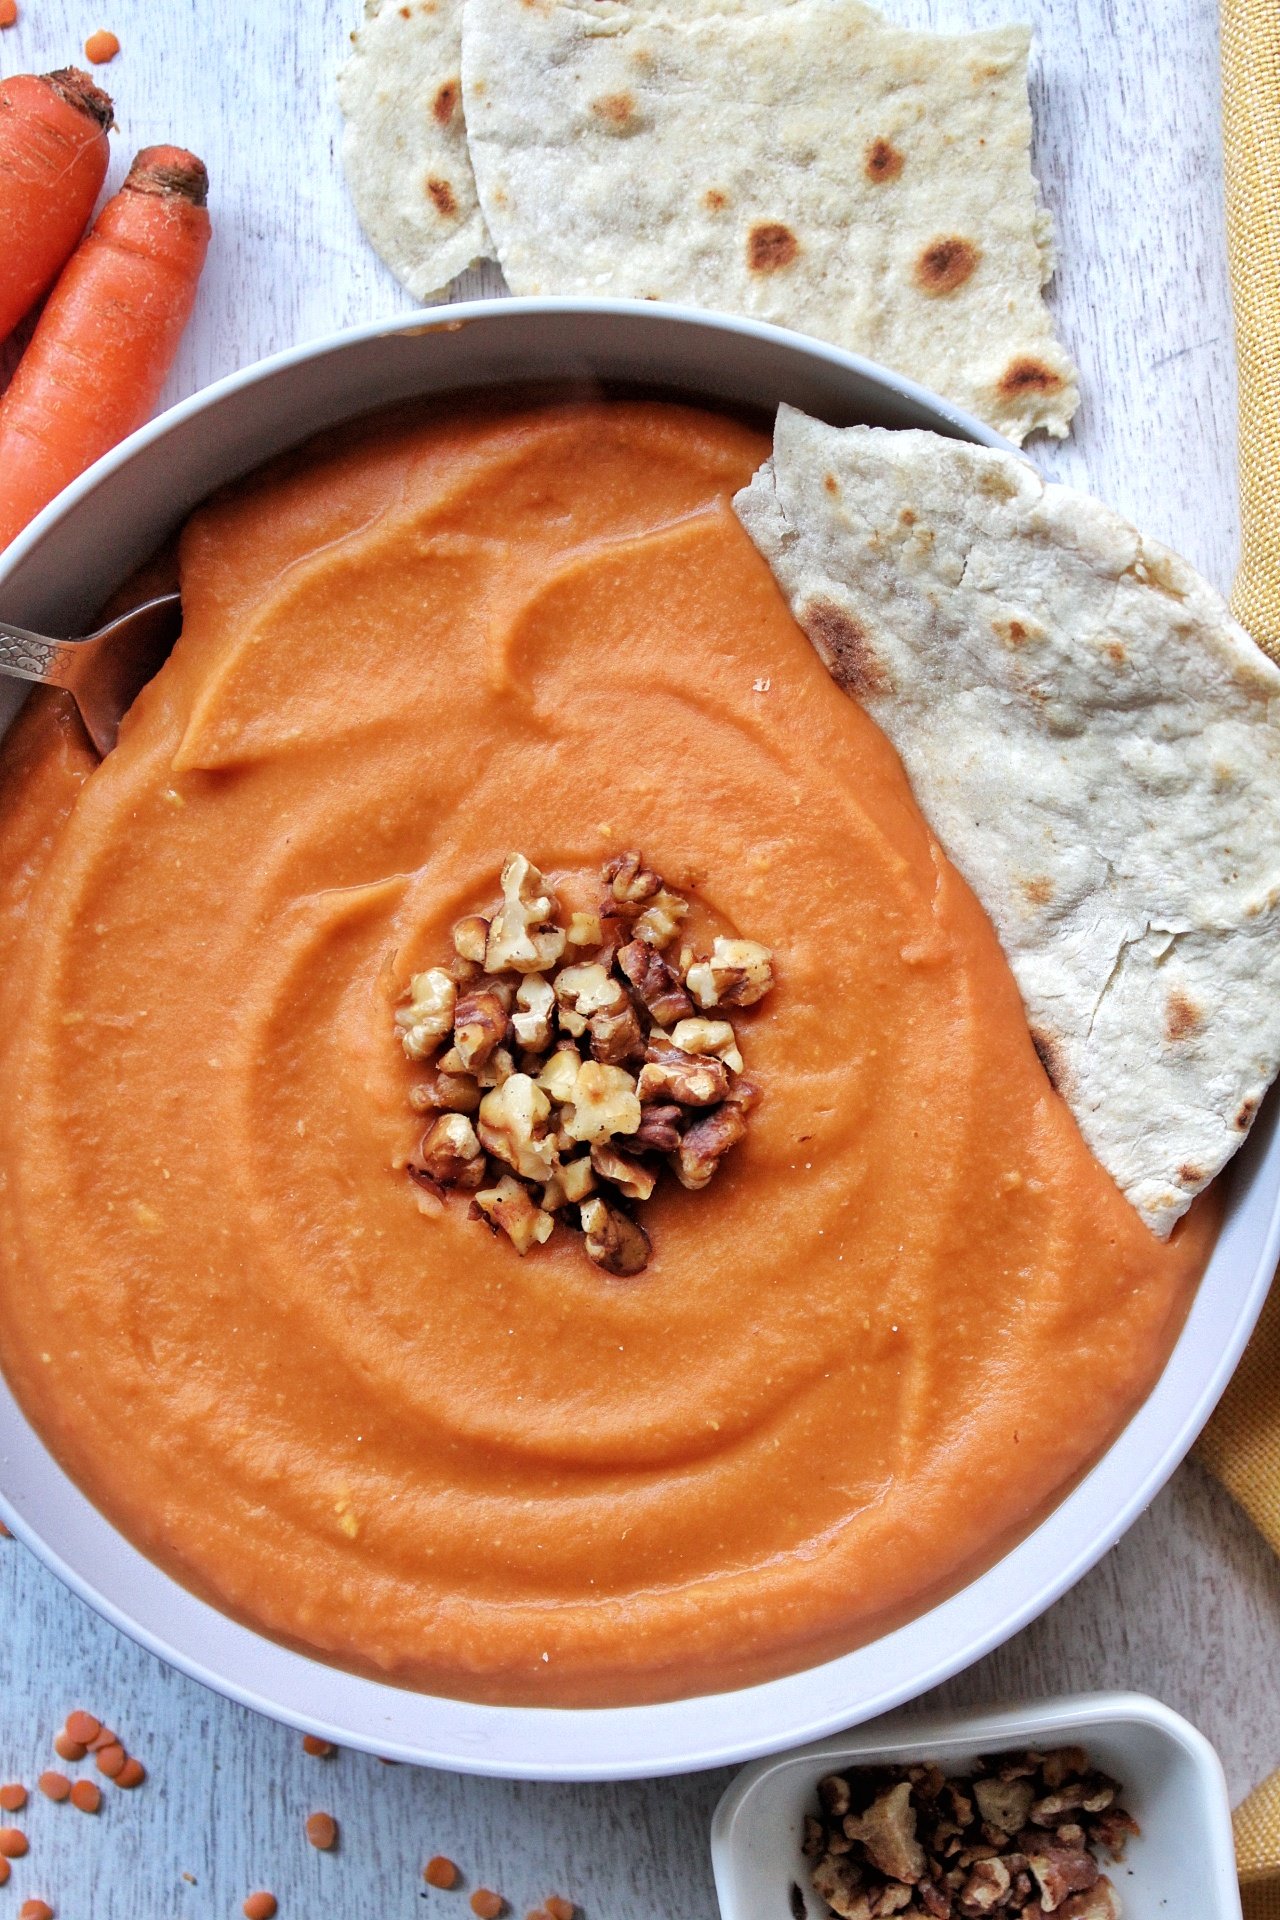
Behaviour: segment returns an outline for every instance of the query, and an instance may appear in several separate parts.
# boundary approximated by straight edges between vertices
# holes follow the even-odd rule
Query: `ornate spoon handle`
[[[69,676],[76,660],[77,649],[84,643],[54,640],[42,635],[0,623],[0,673],[30,681],[62,686],[70,685]]]

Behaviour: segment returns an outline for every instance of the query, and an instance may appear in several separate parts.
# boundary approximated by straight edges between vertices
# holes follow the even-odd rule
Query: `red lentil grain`
[[[544,1903],[545,1910],[552,1920],[575,1920],[577,1909],[573,1902],[560,1896],[551,1896],[546,1899]]]
[[[304,1752],[315,1757],[330,1757],[336,1750],[334,1744],[317,1736],[307,1735],[302,1738],[302,1744]]]
[[[94,65],[104,64],[114,59],[120,50],[120,42],[114,33],[104,30],[100,30],[91,34],[85,43],[84,50],[86,58]]]
[[[75,1710],[68,1715],[64,1725],[64,1731],[68,1738],[86,1748],[102,1733],[102,1724],[94,1715],[82,1710]]]
[[[61,1802],[67,1799],[71,1791],[72,1783],[66,1775],[56,1770],[47,1770],[40,1775],[37,1784],[40,1791],[51,1801]]]
[[[14,26],[18,19],[18,8],[15,0],[0,0],[0,29],[5,29]],[[8,1537],[8,1531],[0,1521],[0,1537]]]
[[[77,1762],[85,1758],[87,1751],[86,1745],[74,1739],[64,1731],[55,1736],[53,1744],[57,1756],[68,1762]]]
[[[332,1815],[322,1811],[318,1811],[309,1816],[305,1824],[306,1837],[311,1845],[318,1850],[329,1850],[333,1848],[338,1836],[337,1824]]]
[[[0,1887],[3,1887],[8,1882],[11,1870],[8,1859],[0,1855]]]
[[[123,1770],[127,1757],[123,1747],[117,1742],[96,1751],[96,1766],[108,1778],[115,1779]]]
[[[101,1790],[92,1780],[83,1778],[75,1781],[70,1788],[70,1801],[77,1809],[88,1814],[97,1814],[101,1805]]]
[[[146,1780],[146,1771],[141,1762],[129,1755],[115,1780],[116,1786],[123,1789],[134,1789]]]
[[[459,1878],[459,1869],[453,1861],[446,1856],[438,1855],[432,1857],[427,1863],[423,1872],[423,1877],[427,1884],[439,1889],[446,1890],[452,1889],[457,1883]]]
[[[97,1733],[89,1738],[87,1745],[90,1752],[96,1753],[108,1746],[120,1743],[116,1734],[104,1725],[99,1728]]]
[[[27,1789],[22,1784],[14,1782],[0,1786],[0,1809],[10,1812],[20,1811],[27,1803]]]
[[[54,1910],[50,1905],[40,1898],[31,1898],[23,1902],[19,1912],[19,1920],[54,1920]]]
[[[477,1916],[477,1920],[499,1920],[499,1916],[505,1911],[507,1903],[502,1895],[493,1890],[483,1887],[476,1890],[471,1896],[470,1905],[472,1912]]]
[[[242,1911],[246,1920],[273,1920],[278,1910],[278,1904],[274,1895],[268,1891],[262,1890],[250,1894],[243,1903]]]
[[[0,1856],[10,1859],[24,1857],[28,1851],[28,1842],[26,1836],[20,1829],[10,1827],[0,1828]]]

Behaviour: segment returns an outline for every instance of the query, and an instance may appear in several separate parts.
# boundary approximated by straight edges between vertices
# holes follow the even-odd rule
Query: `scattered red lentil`
[[[23,1903],[19,1911],[19,1920],[54,1920],[54,1910],[50,1905],[40,1898],[30,1898]]]
[[[91,1779],[78,1779],[70,1786],[70,1801],[77,1809],[85,1813],[96,1814],[101,1806],[101,1790]]]
[[[40,1775],[37,1784],[40,1791],[49,1799],[56,1802],[66,1801],[71,1791],[72,1783],[65,1774],[55,1770],[47,1770]]]
[[[53,1743],[55,1751],[60,1758],[69,1762],[77,1762],[85,1758],[87,1751],[86,1745],[74,1739],[64,1731],[55,1736]]]
[[[490,1889],[481,1887],[472,1894],[470,1901],[471,1910],[477,1916],[477,1920],[496,1920],[505,1911],[507,1903],[502,1895]]]
[[[96,1766],[108,1778],[115,1779],[123,1770],[127,1757],[123,1746],[116,1742],[102,1748],[96,1752]]]
[[[457,1884],[459,1877],[459,1870],[455,1863],[446,1856],[439,1855],[431,1857],[424,1868],[423,1877],[428,1884],[439,1889],[447,1890],[452,1888]]]
[[[20,1811],[26,1804],[28,1796],[26,1787],[15,1782],[0,1786],[0,1809],[10,1812]]]
[[[318,1850],[329,1850],[334,1846],[338,1836],[337,1824],[332,1815],[319,1811],[309,1816],[305,1825],[306,1836],[311,1845]]]
[[[145,1767],[135,1758],[129,1755],[115,1780],[116,1787],[127,1789],[132,1789],[142,1784],[147,1777]]]
[[[103,1724],[97,1732],[88,1739],[87,1744],[89,1751],[96,1753],[111,1745],[122,1744],[118,1740],[118,1736]]]
[[[8,1882],[10,1875],[10,1865],[8,1859],[0,1855],[0,1887],[3,1887]]]
[[[0,1856],[10,1859],[24,1857],[28,1851],[28,1842],[26,1836],[20,1829],[10,1827],[0,1828]]]
[[[573,1902],[560,1896],[550,1896],[544,1902],[545,1911],[551,1916],[551,1920],[575,1920],[577,1909]]]
[[[90,35],[84,45],[85,57],[94,65],[109,63],[120,52],[120,42],[114,33],[104,30],[100,30]]]
[[[317,1736],[305,1735],[302,1740],[303,1752],[315,1757],[330,1757],[336,1750],[334,1744]]]
[[[0,28],[14,25],[17,18],[17,10],[15,0],[0,0]],[[12,1538],[10,1531],[4,1523],[0,1520],[0,1539]]]
[[[9,28],[16,24],[18,17],[18,8],[15,0],[0,0],[0,29]],[[7,1535],[7,1531],[0,1522],[0,1535]]]
[[[102,1732],[102,1724],[94,1715],[82,1710],[76,1710],[68,1714],[64,1727],[64,1731],[68,1739],[86,1749]]]
[[[242,1911],[246,1920],[273,1920],[278,1910],[278,1904],[274,1894],[264,1890],[250,1894],[243,1903]]]

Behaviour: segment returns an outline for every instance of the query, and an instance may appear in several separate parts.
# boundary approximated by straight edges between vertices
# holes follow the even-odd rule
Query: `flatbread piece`
[[[482,207],[509,285],[515,293],[660,298],[775,321],[880,360],[965,406],[1018,441],[1038,426],[1063,435],[1077,401],[1074,366],[1054,339],[1041,288],[1052,270],[1051,230],[1031,173],[1026,28],[946,35],[895,29],[857,0],[660,10],[625,0],[464,0],[462,74],[469,143]]]
[[[338,76],[338,95],[345,121],[341,158],[356,211],[369,241],[397,278],[420,300],[438,292],[473,262],[494,253],[479,205],[464,126],[460,79],[462,0],[367,0],[364,22],[352,36],[353,53]]]
[[[1044,1064],[1096,1157],[1161,1238],[1240,1145],[1280,1062],[1280,674],[1189,565],[1088,496],[1045,482],[1020,458],[919,432],[832,428],[785,407],[778,415],[773,456],[734,502],[739,516],[831,673],[874,717],[899,752],[922,810],[991,918],[1016,977]]]

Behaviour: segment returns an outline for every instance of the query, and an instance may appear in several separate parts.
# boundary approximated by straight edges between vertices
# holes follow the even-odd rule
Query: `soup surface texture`
[[[668,404],[603,400],[424,415],[335,432],[200,509],[181,538],[184,635],[99,768],[61,706],[34,702],[5,745],[0,785],[0,1360],[23,1406],[71,1474],[138,1546],[223,1608],[294,1645],[414,1685],[495,1701],[592,1704],[677,1696],[759,1679],[851,1647],[988,1564],[1114,1436],[1162,1367],[1213,1238],[1212,1197],[1160,1245],[1094,1161],[1040,1067],[995,933],[917,811],[894,752],[821,667],[728,505],[769,450],[767,438],[729,419]],[[565,1228],[523,1260],[454,1199],[430,1219],[404,1166],[421,1133],[393,1015],[410,974],[449,955],[453,921],[492,906],[504,853],[519,847],[567,892],[628,846],[694,897],[709,923],[772,948],[778,985],[739,1022],[761,1098],[747,1138],[701,1194],[664,1182],[646,1211],[654,1259],[634,1281],[603,1275]]]

